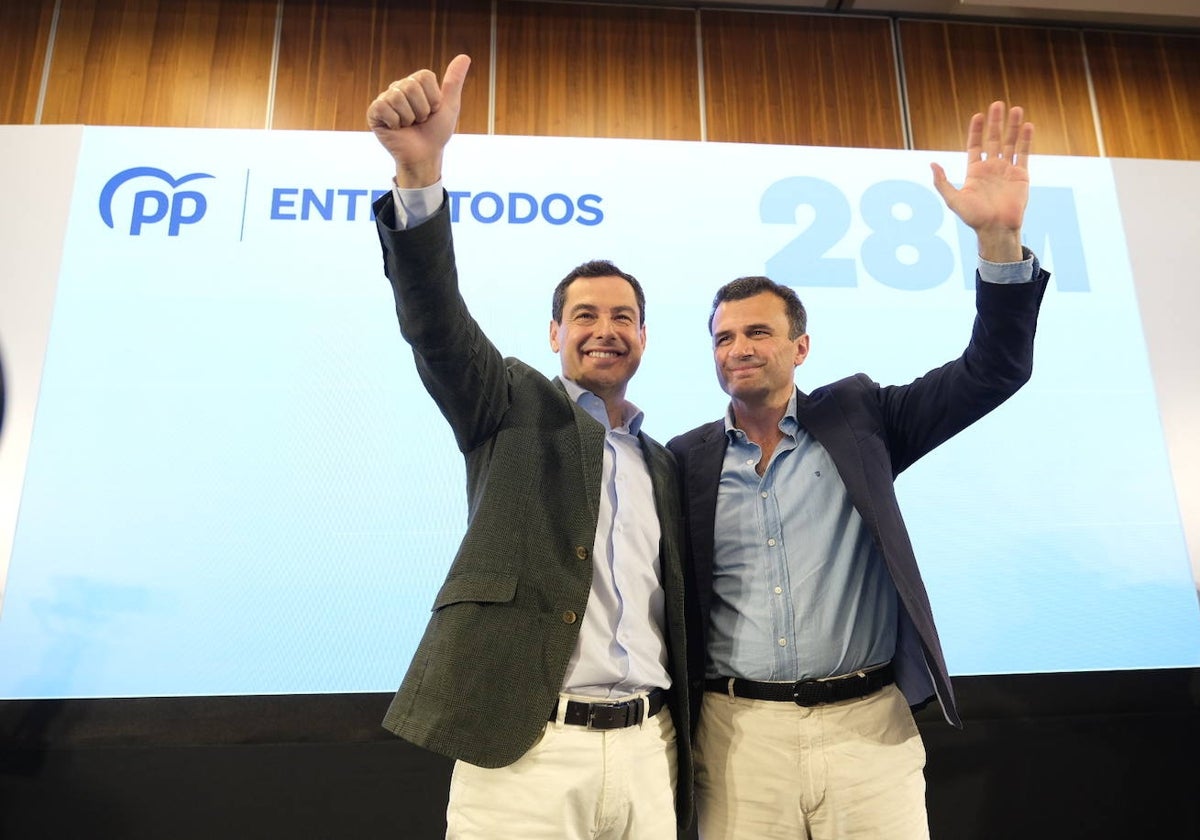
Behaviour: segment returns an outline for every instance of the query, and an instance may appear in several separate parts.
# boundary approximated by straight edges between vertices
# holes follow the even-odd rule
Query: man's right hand
[[[448,64],[440,88],[436,76],[431,70],[423,69],[393,83],[372,102],[367,112],[368,125],[396,161],[396,185],[402,188],[419,188],[429,186],[440,180],[443,150],[453,134],[461,107],[461,93],[471,61],[467,55],[458,55]]]

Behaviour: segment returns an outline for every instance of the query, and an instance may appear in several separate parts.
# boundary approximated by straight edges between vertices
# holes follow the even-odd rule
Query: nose
[[[754,350],[753,343],[746,336],[735,334],[730,349],[730,354],[737,358],[747,358],[753,355]]]
[[[594,327],[594,334],[601,338],[610,336],[615,333],[613,320],[606,316],[601,316],[596,319]]]

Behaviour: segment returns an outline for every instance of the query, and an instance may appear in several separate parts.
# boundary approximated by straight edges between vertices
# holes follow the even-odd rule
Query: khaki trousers
[[[696,742],[696,794],[700,840],[865,840],[870,837],[891,840],[925,840],[929,837],[925,805],[924,748],[908,705],[899,689],[893,684],[865,698],[806,708],[785,702],[749,700],[709,691],[703,697]]]
[[[677,774],[675,732],[669,710],[665,706],[657,715],[629,728],[601,731],[550,721],[539,741],[513,765],[489,770],[459,761],[454,766],[447,812],[447,840],[676,840],[675,789]]]

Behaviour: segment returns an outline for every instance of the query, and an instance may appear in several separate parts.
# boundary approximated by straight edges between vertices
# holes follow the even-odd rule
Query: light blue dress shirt
[[[656,511],[652,482],[638,435],[644,414],[627,401],[622,426],[612,429],[603,400],[564,377],[562,381],[570,397],[606,428],[598,521],[593,550],[593,581],[576,648],[568,665],[563,691],[586,696],[607,698],[623,696],[659,687],[670,687],[665,638],[665,598],[662,585],[660,555],[661,528]]]
[[[789,681],[843,674],[891,660],[896,645],[897,595],[892,580],[826,449],[797,422],[795,391],[779,427],[783,435],[761,477],[755,472],[762,450],[735,427],[731,410],[726,417],[728,444],[720,478],[716,515],[708,676],[732,676],[763,681]]]

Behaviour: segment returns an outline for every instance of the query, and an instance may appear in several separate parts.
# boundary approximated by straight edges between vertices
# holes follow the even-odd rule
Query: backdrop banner
[[[389,691],[400,681],[466,523],[464,468],[447,426],[417,378],[410,352],[399,335],[370,205],[390,184],[391,160],[369,133],[75,127],[82,134],[64,235],[38,246],[42,271],[19,270],[0,255],[0,339],[13,409],[32,419],[4,426],[0,456],[0,580],[6,575],[0,626],[0,698],[21,698]],[[646,413],[645,429],[660,441],[722,415],[727,402],[716,381],[706,324],[713,292],[735,276],[765,274],[795,287],[809,310],[813,351],[795,378],[804,391],[861,370],[883,384],[906,382],[961,353],[973,318],[974,240],[932,190],[929,161],[939,161],[959,181],[966,163],[962,154],[729,144],[461,135],[452,140],[445,165],[464,298],[496,346],[552,375],[559,369],[548,343],[551,289],[577,263],[605,257],[643,281],[649,346],[628,394]],[[1200,616],[1176,487],[1187,474],[1168,455],[1111,160],[1036,156],[1025,239],[1053,274],[1040,321],[1034,378],[1015,398],[900,476],[898,487],[953,673],[982,674],[1200,666]],[[20,165],[36,172],[75,163],[36,149],[43,128],[7,129],[32,148]],[[30,178],[9,203],[30,213],[54,199]],[[12,231],[0,231],[0,252],[8,252]]]

